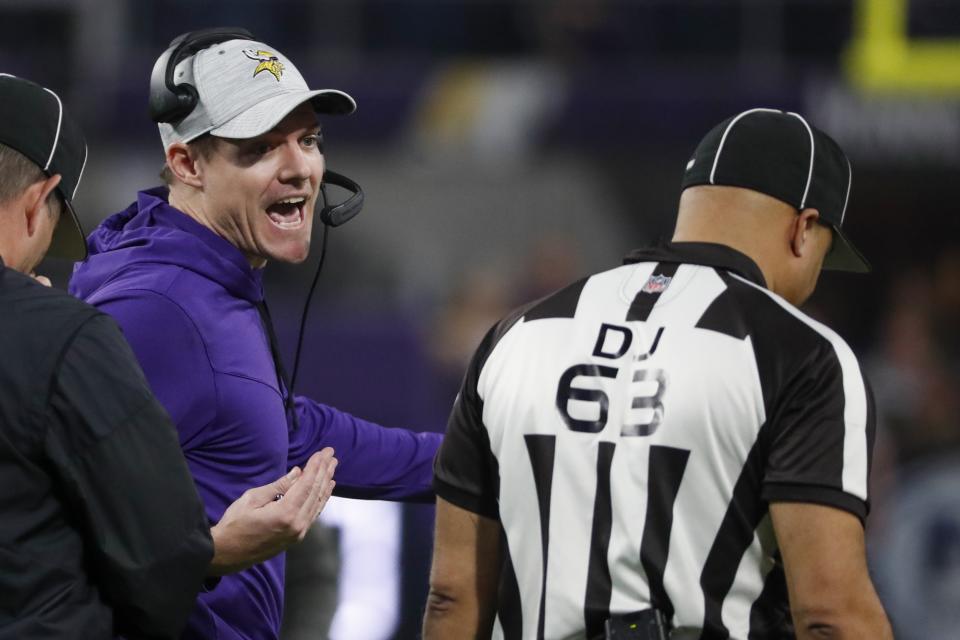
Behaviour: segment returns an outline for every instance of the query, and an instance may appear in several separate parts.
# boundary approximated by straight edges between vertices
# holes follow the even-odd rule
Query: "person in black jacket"
[[[177,638],[201,588],[216,588],[215,577],[267,559],[302,538],[330,495],[335,460],[329,448],[275,483],[252,489],[231,506],[211,530],[168,416],[153,395],[132,353],[112,318],[50,286],[48,281],[32,272],[47,252],[76,260],[86,257],[85,241],[71,202],[86,161],[86,146],[81,132],[54,92],[22,79],[0,73],[0,451],[0,638]]]

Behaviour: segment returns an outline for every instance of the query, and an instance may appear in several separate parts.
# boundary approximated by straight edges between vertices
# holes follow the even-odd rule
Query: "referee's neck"
[[[674,242],[704,242],[725,245],[744,254],[757,264],[769,289],[789,299],[793,289],[790,285],[790,230],[797,216],[796,210],[789,205],[769,196],[752,190],[734,187],[705,185],[687,188],[681,196],[675,232],[672,238]]]

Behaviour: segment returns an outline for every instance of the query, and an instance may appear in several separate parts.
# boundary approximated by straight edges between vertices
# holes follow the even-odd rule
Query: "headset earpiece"
[[[199,30],[181,34],[172,40],[169,47],[157,60],[151,74],[149,105],[149,115],[154,122],[176,123],[186,118],[195,107],[199,99],[196,89],[188,83],[175,83],[174,75],[177,65],[183,60],[203,49],[218,43],[236,39],[254,40],[254,36],[247,29],[219,27]]]

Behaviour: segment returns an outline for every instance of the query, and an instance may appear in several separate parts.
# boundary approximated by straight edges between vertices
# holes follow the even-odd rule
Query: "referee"
[[[874,429],[873,401],[854,354],[838,335],[796,309],[813,293],[821,268],[866,272],[869,266],[841,232],[852,182],[849,162],[836,143],[797,114],[755,108],[725,120],[707,134],[686,167],[674,240],[629,254],[623,266],[591,276],[513,313],[488,332],[470,365],[436,461],[437,532],[423,637],[585,638],[891,638],[891,630],[867,572],[864,544],[868,476]]]

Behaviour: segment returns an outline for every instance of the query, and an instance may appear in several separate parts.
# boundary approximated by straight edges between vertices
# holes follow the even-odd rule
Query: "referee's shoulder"
[[[551,293],[518,306],[500,320],[494,329],[497,341],[520,321],[526,322],[535,320],[557,318],[573,318],[579,303],[581,293],[589,280],[599,274],[591,274],[575,281]]]
[[[494,324],[488,331],[477,349],[475,361],[481,367],[506,334],[512,329],[522,323],[534,320],[554,318],[572,318],[575,313],[581,291],[592,274],[539,298],[529,301],[514,308]]]
[[[12,313],[0,314],[0,333],[7,348],[21,359],[28,358],[41,367],[54,366],[80,334],[106,336],[120,331],[111,317],[89,304],[58,288],[44,286],[30,277],[9,268],[3,268],[0,274],[0,308],[11,309]]]
[[[12,320],[18,325],[37,328],[41,326],[71,324],[80,325],[91,318],[103,314],[95,308],[58,288],[45,286],[28,276],[9,268],[4,268],[1,275],[0,297],[5,307],[15,310]]]
[[[840,359],[856,359],[847,342],[833,329],[812,317],[772,291],[732,274],[731,287],[739,290],[739,295],[745,302],[746,310],[754,326],[756,334],[766,334],[782,346],[784,350],[794,352],[801,357],[811,355],[812,350],[833,352]]]

